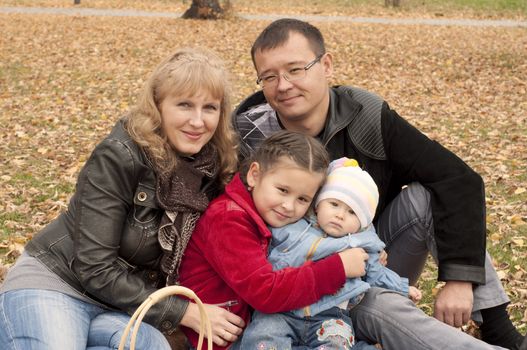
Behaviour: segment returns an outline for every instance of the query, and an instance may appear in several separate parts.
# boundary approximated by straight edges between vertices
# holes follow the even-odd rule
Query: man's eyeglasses
[[[295,66],[291,68],[285,72],[281,74],[269,74],[258,78],[256,82],[262,88],[268,87],[267,88],[275,86],[278,84],[279,78],[281,76],[289,82],[297,81],[302,79],[306,77],[307,71],[313,66],[320,61],[324,54],[318,56],[312,61],[303,67],[299,67]]]

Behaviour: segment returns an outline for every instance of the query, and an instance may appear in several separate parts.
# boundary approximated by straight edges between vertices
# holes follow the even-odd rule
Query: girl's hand
[[[409,298],[415,303],[416,303],[420,301],[422,297],[422,294],[420,290],[415,287],[411,286],[409,286],[409,292],[408,290]]]
[[[361,248],[350,248],[338,253],[342,261],[345,270],[346,278],[352,278],[364,276],[366,272],[366,262],[370,256]]]
[[[245,325],[244,321],[238,316],[218,306],[208,304],[204,304],[207,313],[212,326],[212,340],[216,345],[225,347],[230,342],[236,341],[241,334]],[[181,321],[181,324],[192,329],[198,334],[200,330],[200,315],[198,306],[194,303],[190,302],[187,308],[186,312]]]

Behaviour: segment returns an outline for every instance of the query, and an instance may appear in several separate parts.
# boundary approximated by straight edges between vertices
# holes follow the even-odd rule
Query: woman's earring
[[[254,187],[252,186],[247,186],[247,188],[248,192],[252,192],[252,191]]]

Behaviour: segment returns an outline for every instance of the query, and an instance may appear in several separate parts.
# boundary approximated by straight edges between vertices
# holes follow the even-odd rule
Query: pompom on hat
[[[316,206],[321,201],[325,199],[336,199],[341,201],[348,205],[356,214],[361,224],[361,229],[365,228],[371,224],[377,208],[379,197],[378,189],[372,177],[365,171],[360,168],[356,160],[344,157],[333,161],[329,165],[327,178],[316,199]]]

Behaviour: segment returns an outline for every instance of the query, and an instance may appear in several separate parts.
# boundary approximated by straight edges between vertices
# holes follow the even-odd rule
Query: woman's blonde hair
[[[228,74],[223,62],[217,55],[208,50],[195,48],[183,48],[178,50],[159,64],[149,78],[140,96],[136,107],[131,110],[127,124],[127,130],[133,139],[146,150],[158,169],[164,173],[174,171],[177,165],[177,155],[169,144],[167,136],[163,133],[160,109],[160,105],[167,96],[191,96],[205,90],[213,97],[221,100],[221,107],[219,123],[210,143],[216,148],[219,159],[219,174],[221,182],[225,184],[236,170],[237,162],[236,137],[231,125],[231,117],[230,84]]]

